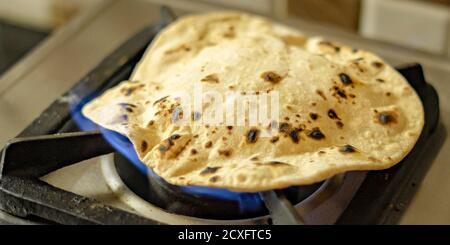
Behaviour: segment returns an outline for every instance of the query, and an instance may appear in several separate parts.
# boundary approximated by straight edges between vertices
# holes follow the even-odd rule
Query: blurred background
[[[100,1],[94,0],[0,0],[0,75],[16,62],[31,49],[46,37],[53,31],[61,27],[68,22],[82,10],[94,5]]]

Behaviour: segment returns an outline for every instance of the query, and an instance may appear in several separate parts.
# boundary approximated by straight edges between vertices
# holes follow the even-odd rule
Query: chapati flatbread
[[[294,185],[305,185],[321,181],[341,172],[356,170],[373,170],[389,168],[405,157],[417,141],[424,124],[424,114],[421,102],[414,90],[398,72],[373,53],[325,40],[319,37],[307,37],[297,30],[276,24],[264,18],[238,12],[220,12],[185,17],[181,18],[161,32],[148,49],[129,80],[123,82],[92,101],[83,108],[84,115],[103,127],[119,132],[131,140],[140,159],[157,174],[172,184],[218,187],[238,191],[259,191],[282,188]],[[183,91],[192,94],[197,83],[202,84],[203,91],[215,91],[221,94],[232,91],[255,93],[279,92],[280,119],[268,125],[254,126],[217,126],[198,124],[178,125],[173,121],[174,117],[192,117],[193,121],[201,119],[204,111],[187,115],[177,110],[180,101],[175,96],[175,91]],[[275,136],[263,137],[263,133],[274,127],[278,128]],[[203,109],[207,109],[211,104],[205,103]]]

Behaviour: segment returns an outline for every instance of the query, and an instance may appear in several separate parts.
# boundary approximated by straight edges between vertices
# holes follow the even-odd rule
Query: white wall
[[[54,27],[56,23],[55,16],[57,10],[65,7],[69,8],[77,8],[81,9],[97,3],[101,0],[0,0],[0,18],[5,19],[11,22],[17,23],[41,29],[50,29]]]
[[[40,28],[49,28],[51,25],[51,21],[52,21],[50,13],[51,8],[52,0],[35,0],[37,1],[29,0],[0,0],[0,18],[15,22],[21,23],[34,26]]]
[[[416,49],[439,55],[450,55],[450,8],[435,4],[421,2],[401,0],[363,0],[362,5],[360,23],[360,32],[363,36],[371,38],[385,41]]]

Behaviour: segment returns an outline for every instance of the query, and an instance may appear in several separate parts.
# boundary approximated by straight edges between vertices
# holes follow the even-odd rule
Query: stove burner
[[[117,152],[114,156],[114,164],[119,175],[125,185],[142,198],[148,202],[153,204],[172,213],[189,216],[208,219],[222,219],[226,220],[235,219],[243,219],[266,215],[269,213],[262,203],[253,209],[246,208],[244,213],[241,205],[246,205],[234,200],[225,200],[211,197],[188,193],[177,186],[168,183],[161,179],[151,175],[142,173],[139,169],[126,158]],[[294,187],[283,190],[283,191],[291,203],[296,204],[304,200],[318,190],[322,183],[299,187]]]

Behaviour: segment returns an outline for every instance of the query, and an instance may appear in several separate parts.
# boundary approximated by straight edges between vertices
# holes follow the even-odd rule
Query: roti
[[[149,47],[130,78],[96,98],[83,108],[83,114],[99,125],[124,135],[130,139],[141,161],[169,183],[177,185],[193,185],[223,188],[236,191],[254,192],[315,183],[346,171],[386,169],[400,162],[412,149],[420,134],[424,123],[423,106],[415,91],[397,71],[375,54],[318,37],[308,37],[298,31],[261,17],[239,12],[216,12],[182,17],[162,31]],[[277,103],[256,108],[252,100],[246,101],[247,109],[239,110],[235,103],[238,95],[266,96]],[[251,114],[257,110],[278,111],[278,117],[256,123]],[[192,100],[202,97],[200,109],[189,110],[181,95],[190,96]],[[224,120],[211,123],[212,114],[225,115]],[[233,108],[224,113],[216,108]]]

